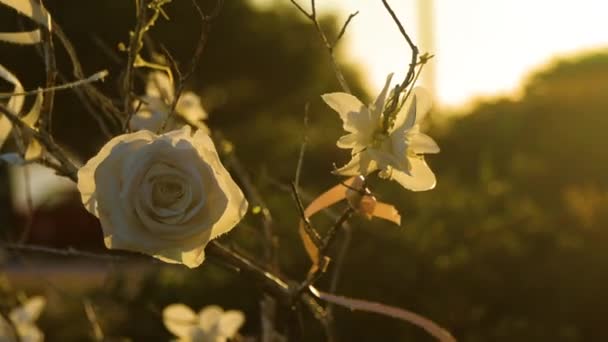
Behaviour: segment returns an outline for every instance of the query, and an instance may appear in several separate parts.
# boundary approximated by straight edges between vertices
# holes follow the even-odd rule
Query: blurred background
[[[372,180],[373,189],[383,201],[395,204],[404,218],[401,227],[374,220],[353,219],[351,241],[336,293],[388,303],[420,313],[447,328],[459,341],[608,341],[603,325],[608,314],[608,247],[608,155],[604,138],[608,127],[608,33],[603,16],[608,6],[600,1],[552,1],[411,0],[393,1],[394,9],[423,51],[436,55],[422,75],[421,83],[433,92],[436,104],[426,129],[443,151],[426,159],[439,178],[436,190],[422,193],[408,192],[391,182]],[[319,94],[340,90],[327,55],[312,25],[286,0],[226,1],[219,17],[215,20],[198,70],[186,87],[201,96],[211,130],[227,139],[272,213],[280,243],[281,271],[288,276],[302,280],[309,264],[297,235],[298,212],[287,185],[293,180],[302,139],[308,141],[300,183],[305,203],[340,180],[329,172],[349,159],[348,153],[334,146],[341,133],[341,121],[321,100]],[[105,335],[140,341],[169,340],[170,336],[161,323],[162,307],[180,301],[197,309],[210,303],[244,311],[248,317],[242,335],[259,335],[260,287],[212,258],[194,271],[141,258],[112,260],[0,250],[0,307],[9,309],[21,294],[44,294],[50,302],[38,323],[49,341],[91,340],[91,327],[83,313],[83,298],[92,301]],[[0,165],[0,240],[16,241],[28,225],[27,244],[103,252],[102,234],[97,220],[83,209],[74,186],[41,169],[29,168],[35,212],[30,213],[25,201],[23,169]],[[332,40],[349,14],[359,10],[338,47],[337,57],[355,94],[368,102],[375,97],[388,73],[405,74],[411,53],[379,1],[331,1],[318,1],[322,25]],[[107,68],[111,75],[99,88],[116,99],[127,56],[116,47],[126,41],[135,21],[132,1],[46,1],[46,6],[74,44],[87,75]],[[83,163],[108,140],[73,92],[57,92],[53,128],[57,141]],[[419,328],[388,318],[336,308],[337,334],[341,341],[432,341]],[[198,38],[200,23],[189,1],[175,1],[165,7],[170,20],[160,20],[149,33],[158,50],[161,43],[184,65],[189,61]],[[1,44],[0,63],[16,73],[27,90],[44,83],[44,65],[35,48]],[[243,224],[221,240],[262,256],[261,216],[250,212]],[[15,31],[30,24],[8,9],[0,6],[0,31]],[[322,331],[310,316],[305,316],[305,341],[322,340]],[[59,69],[71,80],[71,67],[63,49],[57,48]],[[308,125],[304,126],[304,105],[310,101]],[[314,221],[321,228],[331,221],[321,218]]]

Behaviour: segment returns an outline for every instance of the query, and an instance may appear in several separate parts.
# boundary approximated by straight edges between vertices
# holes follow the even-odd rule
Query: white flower
[[[383,112],[392,74],[387,77],[386,84],[374,103],[368,107],[363,104],[355,97],[346,93],[333,93],[322,95],[323,100],[334,110],[339,114],[343,122],[343,129],[349,133],[341,137],[336,144],[339,148],[352,149],[352,159],[348,164],[335,171],[339,174],[349,176],[360,175],[367,175],[379,169],[381,177],[395,180],[405,188],[415,191],[422,191],[434,188],[436,181],[435,176],[424,160],[423,153],[439,153],[439,148],[432,138],[420,132],[420,124],[430,109],[431,103],[429,95],[421,88],[414,88],[411,94],[396,115],[393,124],[385,134],[382,128]]]
[[[0,341],[5,342],[14,342],[18,341],[27,342],[40,342],[44,340],[44,334],[36,327],[35,322],[38,318],[41,312],[45,308],[46,301],[43,297],[39,296],[31,297],[21,306],[12,310],[9,314],[8,319],[12,322],[12,327],[0,314]],[[14,335],[15,331],[18,335],[18,338]]]
[[[207,306],[200,311],[197,315],[194,311],[184,304],[173,304],[166,307],[163,311],[163,321],[167,329],[176,336],[180,342],[224,342],[234,337],[245,321],[244,315],[241,311],[233,310],[224,311],[221,307],[215,305]]]
[[[149,73],[146,85],[146,95],[142,97],[142,101],[135,101],[133,105],[134,109],[138,110],[131,119],[130,126],[132,130],[138,130],[145,129],[156,132],[161,128],[169,113],[172,104],[175,99],[175,92],[174,85],[170,80],[166,73],[158,71]],[[192,92],[186,91],[181,94],[176,105],[175,112],[183,122],[181,123],[173,117],[169,118],[167,126],[167,130],[171,130],[181,125],[185,122],[197,128],[208,132],[208,128],[203,122],[208,116],[201,103],[200,97]]]
[[[246,213],[248,204],[242,192],[221,163],[212,140],[205,132],[199,130],[192,136],[190,126],[185,126],[181,129],[158,135],[146,130],[118,136],[111,140],[78,171],[78,186],[83,203],[87,210],[99,218],[104,232],[104,242],[108,248],[131,250],[149,254],[166,262],[184,264],[189,267],[199,266],[204,261],[204,248],[209,241],[232,229]]]

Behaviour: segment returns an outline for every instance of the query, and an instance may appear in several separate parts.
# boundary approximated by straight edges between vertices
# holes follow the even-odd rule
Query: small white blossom
[[[130,250],[148,254],[169,263],[182,263],[190,268],[199,266],[204,261],[204,248],[209,241],[229,231],[238,224],[247,211],[248,204],[241,190],[221,163],[212,140],[206,133],[200,130],[192,134],[189,126],[160,135],[144,130],[118,136],[111,140],[78,171],[78,188],[85,208],[100,219],[107,248]]]
[[[224,311],[221,307],[214,305],[206,306],[197,314],[190,308],[183,304],[173,304],[166,307],[163,311],[163,321],[167,329],[177,337],[179,342],[225,342],[229,339],[234,337],[245,321],[245,316],[241,311],[235,310]]]
[[[46,301],[43,297],[39,296],[31,297],[21,306],[10,311],[8,319],[10,320],[11,324],[5,320],[1,314],[0,317],[0,341],[7,342],[14,342],[18,341],[27,342],[40,342],[44,340],[44,334],[36,327],[35,322],[39,318],[41,311],[45,308]],[[18,337],[14,335],[15,331],[16,330]]]
[[[136,130],[146,129],[155,132],[162,128],[163,123],[167,120],[171,106],[175,98],[175,87],[165,72],[155,71],[148,74],[146,86],[146,95],[141,97],[141,102],[138,100],[133,103],[134,110],[137,110],[130,122],[131,129]],[[189,124],[198,129],[208,132],[208,128],[203,121],[209,116],[203,107],[199,96],[190,91],[186,91],[181,94],[176,105],[175,112],[179,117],[178,119],[172,117],[168,119],[167,130],[171,130],[181,126],[184,122]]]
[[[381,177],[394,180],[407,189],[415,191],[421,191],[433,189],[437,181],[435,176],[424,160],[423,153],[439,153],[439,148],[432,138],[425,134],[420,132],[420,124],[430,109],[431,105],[430,96],[421,88],[414,88],[405,103],[397,113],[394,122],[387,132],[383,132],[383,112],[392,74],[387,77],[385,86],[372,105],[366,106],[354,96],[346,93],[333,93],[322,95],[323,100],[335,111],[339,114],[343,122],[343,129],[349,133],[340,138],[337,143],[338,148],[352,149],[352,158],[350,162],[338,169],[336,173],[347,176],[366,175],[379,169]]]

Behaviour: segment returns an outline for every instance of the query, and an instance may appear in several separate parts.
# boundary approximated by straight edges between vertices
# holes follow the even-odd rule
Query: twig
[[[292,300],[294,291],[287,282],[269,271],[258,265],[253,261],[216,241],[211,241],[208,245],[206,251],[212,255],[217,256],[229,261],[240,270],[246,271],[264,284],[270,292],[285,300],[290,301]]]
[[[292,194],[296,202],[301,218],[304,222],[304,229],[313,242],[317,248],[321,248],[323,243],[320,236],[312,226],[308,217],[306,217],[305,210],[297,189],[293,181],[291,184]]]
[[[54,87],[57,75],[56,59],[53,41],[53,35],[49,30],[41,29],[44,42],[42,50],[44,58],[46,75],[46,83],[45,88],[50,89]],[[52,134],[52,119],[54,100],[54,91],[50,90],[43,99],[39,124],[42,131]]]
[[[273,217],[259,191],[253,182],[249,174],[245,169],[234,152],[231,152],[225,155],[225,164],[236,176],[242,185],[248,197],[251,201],[252,208],[257,206],[261,208],[260,213],[261,213],[265,246],[265,256],[264,258],[268,266],[273,270],[277,272],[279,271],[278,253],[278,241],[276,238],[274,231],[274,223]],[[218,133],[216,139],[220,140],[224,138],[220,135]]]
[[[399,105],[399,95],[410,85],[413,80],[418,58],[419,50],[405,30],[401,22],[398,18],[395,13],[386,0],[381,0],[384,6],[397,26],[403,37],[404,37],[412,52],[411,59],[406,75],[403,81],[395,87],[390,96],[383,112],[383,129],[386,133],[390,127],[390,122]]]
[[[348,207],[338,219],[335,223],[330,229],[318,248],[319,248],[319,260],[324,260],[327,256],[329,248],[333,245],[338,231],[342,228],[344,223],[351,217],[355,210],[350,207]],[[317,282],[325,271],[325,267],[317,267],[315,271],[308,275],[306,279],[300,286],[299,290],[304,291],[308,286],[313,284]]]
[[[12,96],[19,95],[27,96],[32,95],[37,95],[37,94],[69,89],[80,86],[84,84],[99,81],[103,81],[104,78],[108,76],[108,70],[102,70],[86,78],[56,86],[27,91],[22,92],[18,93],[0,93],[0,99],[9,98]]]
[[[342,231],[344,234],[344,236],[339,247],[339,250],[334,260],[333,265],[332,271],[330,276],[329,291],[331,293],[335,293],[338,287],[338,285],[342,272],[343,265],[349,248],[352,240],[352,230],[350,226],[344,225]],[[334,304],[329,302],[325,309],[329,320],[333,321],[334,317],[333,312]]]
[[[311,103],[307,102],[304,109],[303,130],[303,136],[299,154],[296,170],[294,184],[295,188],[298,189],[299,185],[300,177],[303,164],[304,155],[308,139],[307,133],[308,123],[309,107]]]
[[[61,256],[70,257],[74,256],[81,257],[112,261],[124,261],[130,259],[124,256],[108,254],[109,253],[97,253],[79,250],[70,247],[66,249],[61,249],[43,246],[36,245],[16,244],[14,243],[0,242],[0,248],[8,249],[9,250],[22,251],[51,254]]]
[[[238,270],[248,272],[264,284],[272,293],[290,302],[294,292],[287,282],[261,266],[257,265],[254,261],[216,241],[211,241],[206,248],[206,252],[212,256],[218,257],[227,261]],[[132,256],[114,255],[107,253],[97,253],[79,250],[71,248],[65,249],[59,249],[50,247],[34,245],[27,245],[12,243],[0,242],[0,248],[17,251],[25,251],[50,254],[62,256],[73,256],[112,261],[124,261],[133,260]],[[156,262],[161,262],[153,259],[137,255],[138,259]]]
[[[312,22],[322,42],[328,51],[333,70],[344,92],[351,93],[351,91],[337,62],[334,55],[334,50],[335,46],[344,34],[348,25],[352,19],[356,16],[358,12],[351,14],[346,21],[341,30],[334,44],[330,43],[318,20],[315,0],[311,0],[311,12],[306,11],[296,0],[290,0],[299,11]]]
[[[207,42],[208,35],[211,27],[211,20],[218,16],[223,5],[223,0],[218,0],[214,9],[210,15],[206,15],[202,10],[196,0],[191,0],[191,1],[197,12],[200,18],[201,24],[199,40],[193,55],[190,61],[188,70],[183,75],[177,64],[172,57],[170,53],[166,52],[178,76],[178,83],[176,88],[175,95],[169,113],[161,126],[160,131],[164,131],[168,122],[170,117],[174,112],[187,80],[193,75],[198,65]]]
[[[129,122],[133,114],[133,109],[132,111],[131,106],[133,83],[133,75],[135,67],[134,65],[142,44],[142,36],[146,21],[146,0],[136,0],[136,25],[132,33],[128,49],[128,55],[125,76],[123,83],[123,89],[122,89],[124,98],[123,105],[123,112],[127,114],[126,122]]]
[[[355,16],[359,14],[359,10],[355,12],[350,14],[346,21],[344,23],[338,35],[333,44],[333,46],[336,46],[340,39],[342,38],[346,31],[347,27],[351,21]]]
[[[90,84],[84,83],[82,88],[87,96],[102,109],[101,113],[105,115],[117,128],[121,125],[117,124],[121,121],[122,113],[114,104],[114,102]],[[73,76],[77,79],[84,79],[85,75],[75,49],[71,42],[67,37],[59,24],[54,21],[52,22],[53,32],[59,39],[68,55],[69,58],[72,64],[72,69]],[[81,92],[80,88],[73,88],[76,93]]]
[[[323,328],[328,342],[336,341],[336,338],[332,320],[326,309],[323,308],[315,299],[315,298],[307,293],[302,293],[301,298],[302,302],[306,305],[315,318],[320,322]]]

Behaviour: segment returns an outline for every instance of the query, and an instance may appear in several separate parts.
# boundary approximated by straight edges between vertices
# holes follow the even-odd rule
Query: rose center
[[[183,183],[177,180],[173,179],[167,179],[163,177],[157,180],[153,185],[152,192],[152,197],[155,205],[161,207],[167,207],[181,199],[185,193],[185,189]]]

